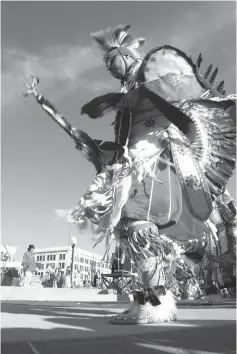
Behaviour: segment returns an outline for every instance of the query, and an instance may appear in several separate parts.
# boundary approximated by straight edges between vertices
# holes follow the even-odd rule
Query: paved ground
[[[135,326],[117,326],[108,324],[108,317],[125,309],[125,304],[79,304],[72,306],[67,306],[61,304],[33,303],[15,304],[9,303],[2,303],[1,325],[2,329],[2,354],[63,354],[96,354],[100,352],[106,354],[142,354],[146,353],[163,354],[236,354],[236,329],[235,325],[236,313],[234,308],[206,307],[179,308],[178,322],[170,324]]]

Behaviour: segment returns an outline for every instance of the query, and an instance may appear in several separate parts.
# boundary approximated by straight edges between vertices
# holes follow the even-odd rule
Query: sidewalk
[[[118,295],[111,293],[104,293],[97,289],[82,289],[60,288],[33,288],[13,287],[9,287],[1,287],[1,301],[32,301],[47,302],[49,299],[54,302],[84,302],[86,298],[86,302],[115,302],[119,301],[124,302],[129,302],[132,296],[124,295]]]
[[[84,303],[95,304],[127,304],[131,301],[133,301],[133,295],[116,295],[111,293],[107,294],[101,293],[96,289],[77,289],[33,288],[9,287],[1,287],[1,302],[4,303],[26,304],[30,303],[45,304],[59,304],[65,306],[73,306]],[[236,298],[227,299],[223,299],[222,303],[217,305],[212,305],[208,303],[208,297],[200,300],[181,300],[177,302],[178,308],[187,307],[194,307],[198,306],[213,307],[236,307]]]

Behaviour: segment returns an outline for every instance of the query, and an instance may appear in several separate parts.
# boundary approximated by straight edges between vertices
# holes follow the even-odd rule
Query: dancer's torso
[[[134,182],[132,187],[131,196],[123,208],[122,217],[132,218],[139,220],[149,220],[158,225],[166,225],[172,222],[177,222],[180,216],[182,209],[182,194],[179,182],[174,169],[165,164],[160,164],[158,159],[157,165],[153,164],[152,169],[156,176],[162,183],[155,181],[151,176],[145,176],[140,184],[135,177]],[[143,161],[149,160],[149,156],[155,154],[158,156],[162,149],[158,136],[170,126],[171,122],[156,108],[150,100],[140,96],[139,95],[131,95],[131,99],[129,105],[132,121],[129,138],[128,147],[130,157]]]

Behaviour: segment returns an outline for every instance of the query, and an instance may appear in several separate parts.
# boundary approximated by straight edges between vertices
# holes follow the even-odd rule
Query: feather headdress
[[[138,60],[142,60],[142,53],[137,49],[145,44],[146,40],[143,38],[135,38],[129,33],[130,27],[129,25],[119,25],[115,27],[110,27],[104,30],[97,32],[91,34],[91,37],[98,43],[100,48],[104,54],[103,58],[106,62],[108,53],[112,50],[118,48],[123,48],[127,49],[131,52],[133,57]]]

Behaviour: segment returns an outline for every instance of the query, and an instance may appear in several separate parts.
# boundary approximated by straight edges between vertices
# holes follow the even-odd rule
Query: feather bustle
[[[224,80],[222,81],[216,86],[216,90],[221,93],[223,91],[224,87]]]
[[[218,71],[218,66],[214,71],[210,77],[209,82],[212,86],[213,85],[215,81]]]
[[[206,80],[209,76],[212,70],[212,66],[213,68],[212,63],[207,69],[203,76],[204,76],[204,77]]]
[[[197,68],[200,69],[201,64],[203,60],[202,55],[201,53],[200,53],[196,63]]]

